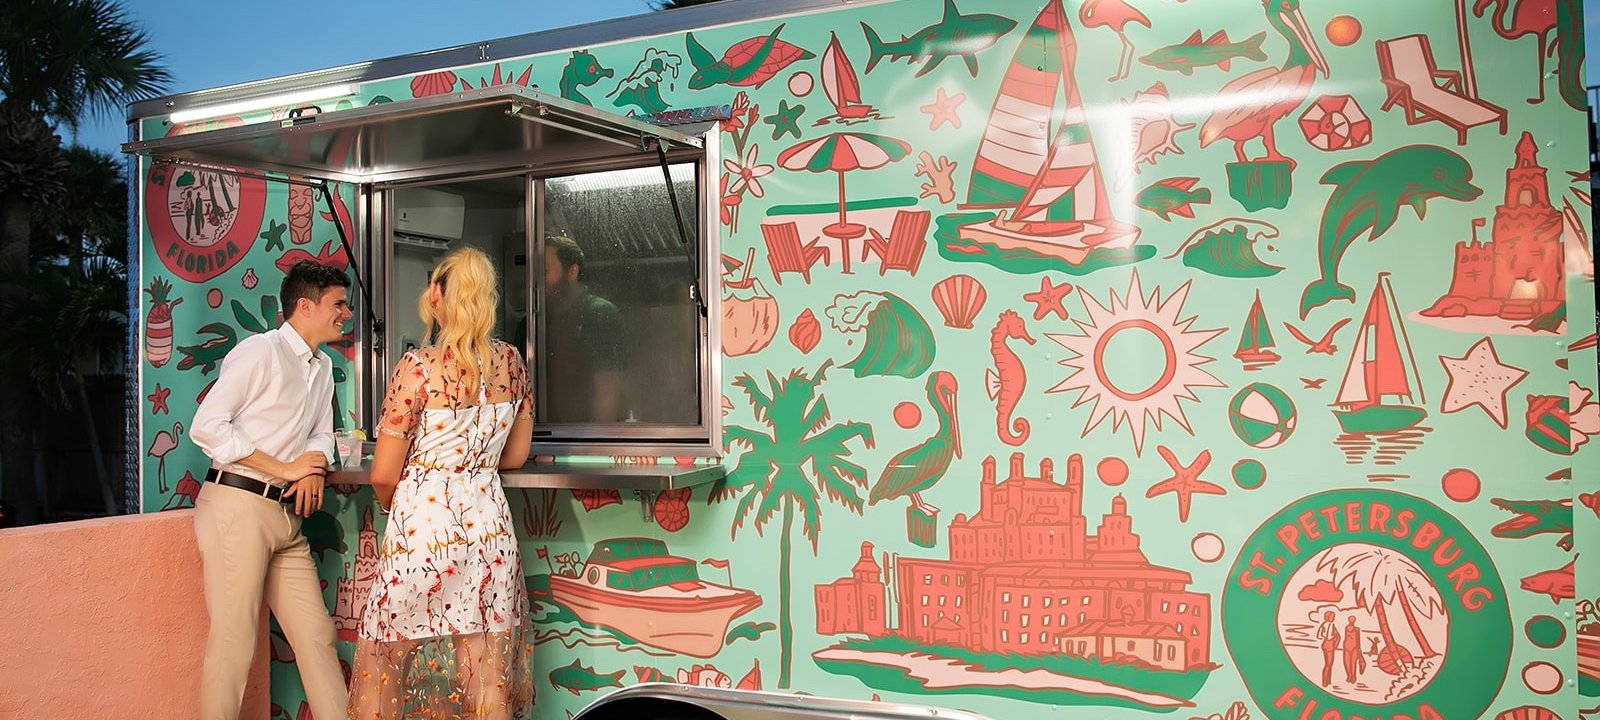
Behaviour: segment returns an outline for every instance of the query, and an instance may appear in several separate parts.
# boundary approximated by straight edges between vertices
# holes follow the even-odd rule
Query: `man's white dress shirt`
[[[321,451],[332,464],[334,455],[331,360],[322,352],[311,348],[292,326],[286,323],[276,329],[243,339],[223,359],[217,380],[196,412],[189,437],[212,459],[212,467],[282,486],[286,481],[235,463],[256,450],[289,464],[309,450]]]

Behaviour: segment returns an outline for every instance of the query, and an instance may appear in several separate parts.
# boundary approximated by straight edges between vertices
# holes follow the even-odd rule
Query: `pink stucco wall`
[[[199,559],[192,528],[192,511],[186,510],[4,530],[0,530],[0,712],[3,720],[136,718],[189,719],[197,716],[198,678],[207,630]],[[268,717],[268,653],[263,633],[245,698],[243,718],[260,719]]]

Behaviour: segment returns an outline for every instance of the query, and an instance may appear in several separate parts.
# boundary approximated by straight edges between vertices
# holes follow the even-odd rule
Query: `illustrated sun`
[[[1141,288],[1138,273],[1134,272],[1127,294],[1120,298],[1111,290],[1109,306],[1102,306],[1091,293],[1079,291],[1087,316],[1073,319],[1081,335],[1045,334],[1072,354],[1058,363],[1072,370],[1065,379],[1045,392],[1082,391],[1071,407],[1091,404],[1091,414],[1083,432],[1084,437],[1110,415],[1114,433],[1127,423],[1132,433],[1136,454],[1141,454],[1144,435],[1151,423],[1159,432],[1164,414],[1193,435],[1179,400],[1197,401],[1194,388],[1226,386],[1200,367],[1214,360],[1196,351],[1225,330],[1190,330],[1196,317],[1180,318],[1189,287],[1188,281],[1162,300],[1159,286],[1146,298]],[[1119,352],[1107,357],[1112,340],[1123,334],[1159,343],[1159,351],[1134,357]],[[1128,367],[1157,370],[1155,381],[1123,379],[1120,384],[1113,376],[1125,374]]]

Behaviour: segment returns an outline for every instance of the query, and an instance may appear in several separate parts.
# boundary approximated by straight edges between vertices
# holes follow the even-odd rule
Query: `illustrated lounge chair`
[[[806,283],[810,283],[809,269],[819,260],[826,265],[831,261],[831,249],[817,245],[815,240],[808,243],[802,243],[796,223],[791,221],[779,224],[762,224],[761,228],[768,251],[768,259],[775,282],[781,286],[781,274],[787,272],[801,274]]]
[[[1413,125],[1428,120],[1440,121],[1457,131],[1459,145],[1465,145],[1469,128],[1498,122],[1500,134],[1505,135],[1507,128],[1507,113],[1503,108],[1465,94],[1461,72],[1437,69],[1426,35],[1412,34],[1388,40],[1376,41],[1377,56],[1382,81],[1388,91],[1388,97],[1382,109],[1386,111],[1397,104],[1403,109],[1407,123]]]
[[[864,241],[861,260],[865,261],[869,252],[877,254],[880,259],[880,277],[890,269],[899,269],[915,275],[927,245],[926,236],[931,214],[928,210],[913,211],[899,210],[896,214],[887,239],[875,230],[870,230],[870,237]]]

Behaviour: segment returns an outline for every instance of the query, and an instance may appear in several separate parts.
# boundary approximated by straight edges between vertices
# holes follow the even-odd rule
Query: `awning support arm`
[[[687,260],[690,266],[691,278],[689,292],[699,314],[702,318],[707,316],[707,306],[700,284],[701,280],[699,266],[695,263],[694,254],[690,244],[670,173],[664,140],[660,138],[653,138],[656,151],[675,220],[674,224]]]
[[[320,188],[322,181],[301,179],[289,177],[276,177],[262,173],[256,173],[230,168],[167,157],[152,157],[152,165],[165,165],[189,167],[218,174],[248,179],[260,180],[266,182],[276,182],[290,185],[315,188]]]
[[[368,289],[362,279],[358,264],[339,216],[334,205],[332,195],[334,191],[325,180],[318,185],[325,201],[329,215],[335,227],[350,269],[363,298],[363,306],[372,329],[374,352],[381,356],[384,344],[383,322],[376,316]]]

